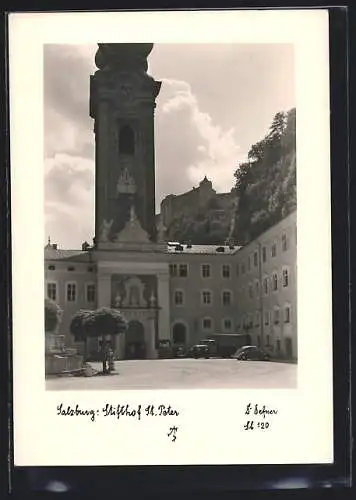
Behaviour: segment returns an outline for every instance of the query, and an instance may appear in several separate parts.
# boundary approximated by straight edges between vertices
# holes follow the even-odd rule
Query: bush
[[[45,332],[53,332],[57,327],[61,320],[62,315],[62,311],[58,304],[54,301],[50,299],[46,298],[45,301]]]

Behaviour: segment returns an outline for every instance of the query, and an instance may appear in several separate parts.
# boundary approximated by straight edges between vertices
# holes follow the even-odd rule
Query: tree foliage
[[[103,307],[91,312],[85,319],[85,324],[89,337],[110,336],[117,335],[125,332],[127,328],[127,322],[123,315],[116,309],[111,308],[107,307]]]
[[[70,331],[74,338],[76,342],[81,341],[85,341],[88,336],[87,321],[89,317],[92,312],[91,310],[84,310],[80,309],[82,310],[77,311],[73,317],[70,324]]]
[[[276,114],[265,138],[252,146],[248,154],[248,161],[239,165],[235,173],[235,185],[236,195],[239,201],[233,237],[241,244],[246,244],[283,218],[296,208],[296,112],[294,108],[286,113],[280,112]]]
[[[95,310],[79,310],[73,317],[70,326],[70,330],[76,341],[84,341],[89,337],[96,337],[110,335],[116,335],[125,332],[127,328],[127,322],[123,315],[116,309],[106,307]]]
[[[45,332],[53,332],[57,327],[61,320],[62,314],[62,310],[58,304],[54,301],[50,299],[46,298],[44,306],[45,310]]]
[[[221,245],[229,235],[239,244],[246,244],[287,215],[296,208],[296,111],[295,107],[287,112],[278,112],[274,117],[265,138],[252,145],[248,153],[247,161],[240,164],[234,173],[235,181],[233,192],[237,202],[235,207],[231,207],[219,221],[215,221],[211,216],[213,210],[219,208],[215,199],[196,212],[182,215],[173,220],[168,229],[169,238],[174,241],[187,242],[194,244],[202,244]],[[235,210],[235,218],[232,235],[230,233],[230,226]]]

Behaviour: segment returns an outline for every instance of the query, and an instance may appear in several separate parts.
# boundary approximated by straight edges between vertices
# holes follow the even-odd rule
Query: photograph
[[[329,56],[328,10],[269,10],[259,11],[83,12],[14,14],[9,21],[9,69],[11,168],[12,321],[14,400],[14,459],[16,466],[255,465],[333,463],[333,362]]]
[[[95,45],[45,44],[43,51],[44,127],[44,202],[45,228],[44,257],[45,291],[44,314],[45,373],[47,390],[297,388],[298,348],[297,303],[297,257],[296,122],[294,48],[292,44],[256,43],[185,44],[153,43],[99,43]]]

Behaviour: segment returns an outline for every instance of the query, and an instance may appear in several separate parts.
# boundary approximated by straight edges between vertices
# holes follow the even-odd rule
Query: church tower
[[[155,167],[154,144],[154,116],[155,102],[162,84],[146,73],[148,68],[147,59],[154,45],[136,43],[128,44],[118,44],[98,44],[95,62],[98,69],[90,79],[90,115],[94,120],[96,159],[95,240],[98,249],[113,245],[133,242],[140,243],[155,243],[157,240],[155,218]]]

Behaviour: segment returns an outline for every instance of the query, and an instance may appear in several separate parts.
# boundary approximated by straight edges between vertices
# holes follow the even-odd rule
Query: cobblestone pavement
[[[79,377],[62,377],[47,379],[46,384],[47,390],[84,390],[153,389],[184,389],[245,388],[292,388],[297,387],[297,364],[270,362],[239,361],[232,359],[170,359],[168,360],[124,360],[115,362],[115,373],[107,376]],[[101,370],[101,363],[91,363],[95,369]]]

